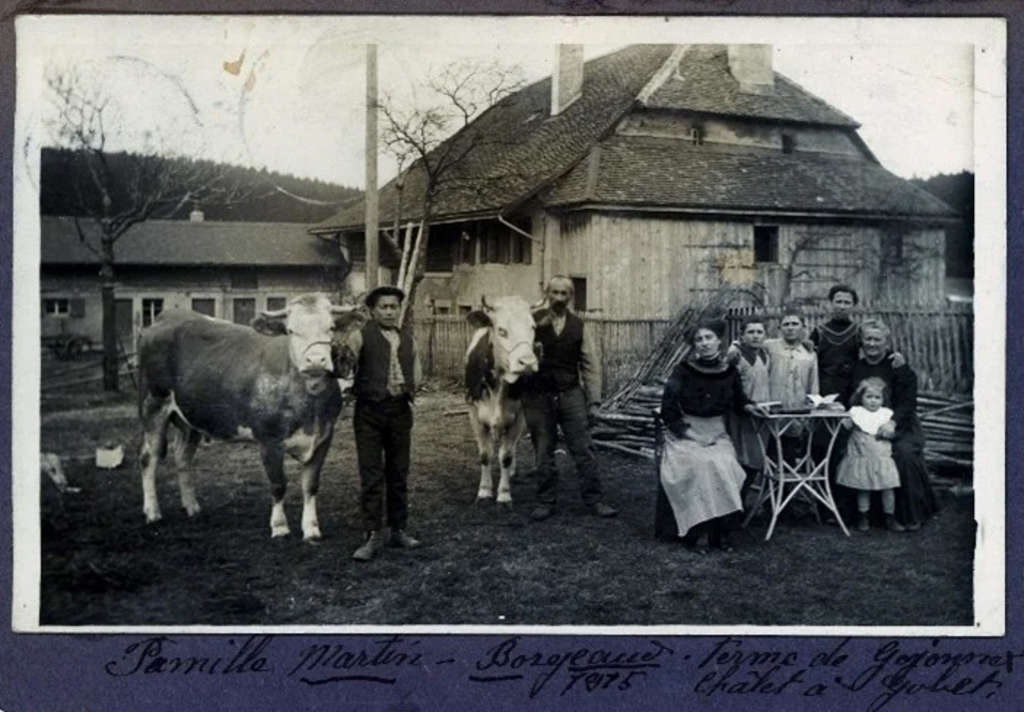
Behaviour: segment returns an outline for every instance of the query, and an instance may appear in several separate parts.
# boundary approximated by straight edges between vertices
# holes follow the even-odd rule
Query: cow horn
[[[261,315],[267,318],[272,319],[280,318],[285,316],[289,313],[287,308],[277,310],[265,310],[261,311]]]
[[[481,303],[485,310],[489,311],[493,311],[493,307],[492,307],[487,303],[486,296],[482,294],[481,299]]]
[[[341,314],[348,313],[359,308],[355,305],[335,305],[331,304],[331,314]]]
[[[535,303],[530,306],[531,311],[537,311],[544,308],[548,307],[548,302],[546,297],[542,297],[539,301]]]

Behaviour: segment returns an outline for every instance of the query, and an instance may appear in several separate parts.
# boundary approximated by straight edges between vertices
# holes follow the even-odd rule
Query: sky
[[[47,70],[74,67],[79,76],[111,97],[110,147],[200,156],[358,187],[364,185],[365,95],[365,42],[377,42],[380,95],[399,106],[421,106],[432,100],[424,81],[453,60],[477,58],[518,66],[527,82],[550,75],[557,41],[582,42],[588,60],[630,42],[771,42],[774,68],[861,123],[860,134],[884,166],[903,178],[973,170],[974,47],[949,25],[891,27],[879,32],[864,23],[818,25],[811,35],[798,23],[773,19],[768,25],[711,23],[707,32],[692,22],[652,24],[619,19],[615,26],[533,18],[527,23],[496,18],[460,21],[417,18],[105,17],[19,18],[18,113],[24,152],[55,143],[50,105],[43,80]],[[395,163],[383,150],[378,164],[381,184],[395,174]]]

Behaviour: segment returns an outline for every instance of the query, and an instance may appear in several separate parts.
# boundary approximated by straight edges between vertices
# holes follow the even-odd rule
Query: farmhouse
[[[567,273],[576,285],[577,309],[607,318],[668,317],[702,294],[724,284],[764,286],[770,303],[793,299],[816,300],[835,281],[851,282],[868,302],[932,303],[944,300],[943,227],[957,217],[945,203],[884,169],[858,135],[859,123],[773,70],[770,45],[634,45],[584,63],[581,46],[559,46],[554,74],[500,101],[437,150],[473,148],[436,196],[419,306],[441,313],[466,311],[484,295],[515,294],[533,298],[548,275]],[[425,182],[421,163],[380,189],[381,229],[418,219]],[[358,200],[311,231],[338,241],[360,269],[364,240],[364,203]],[[384,240],[379,254],[390,254]]]
[[[150,220],[133,226],[116,244],[116,321],[121,348],[132,352],[138,331],[166,308],[192,309],[211,316],[247,324],[259,310],[283,308],[289,297],[312,291],[335,292],[348,267],[334,243],[311,236],[304,225],[295,223],[207,222],[195,211],[192,220]],[[44,339],[64,334],[86,335],[95,345],[102,342],[101,282],[98,257],[79,240],[73,217],[41,216],[41,264],[42,334]],[[94,245],[98,243],[98,233],[90,220],[82,219],[80,223]]]

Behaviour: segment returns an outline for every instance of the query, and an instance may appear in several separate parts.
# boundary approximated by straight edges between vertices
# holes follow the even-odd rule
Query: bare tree
[[[51,68],[46,73],[48,97],[54,109],[49,128],[56,142],[74,152],[80,167],[73,182],[77,215],[74,220],[79,241],[99,259],[102,289],[103,377],[104,390],[118,390],[118,350],[114,300],[116,245],[134,226],[151,218],[168,217],[190,203],[217,202],[223,204],[254,197],[229,176],[223,165],[176,156],[158,129],[145,128],[142,133],[146,143],[134,152],[111,152],[108,146],[120,130],[114,98],[73,69]],[[86,229],[82,222],[91,223],[95,229]]]
[[[430,105],[404,108],[388,96],[378,106],[383,119],[382,144],[397,159],[400,169],[396,184],[396,218],[392,233],[385,236],[385,242],[399,260],[399,286],[407,294],[402,313],[402,324],[411,323],[405,317],[414,307],[416,290],[424,275],[426,255],[434,207],[442,196],[460,191],[480,192],[500,176],[465,171],[474,155],[486,146],[509,142],[511,137],[479,129],[471,124],[479,115],[523,86],[521,69],[494,62],[485,63],[469,60],[449,64],[428,81],[427,86],[435,101]],[[406,177],[418,172],[417,194],[422,184],[422,194],[410,196],[411,200],[419,202],[419,225],[407,224],[403,237],[400,233],[399,218],[403,190],[412,183]],[[408,164],[408,171],[401,171]]]

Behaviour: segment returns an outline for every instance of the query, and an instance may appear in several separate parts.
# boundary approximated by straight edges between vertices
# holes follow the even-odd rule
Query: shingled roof
[[[542,80],[497,103],[451,140],[481,142],[434,204],[435,221],[489,216],[506,211],[531,195],[540,195],[547,205],[558,206],[586,203],[609,203],[654,206],[883,215],[911,217],[952,217],[955,213],[942,202],[878,165],[855,133],[859,123],[776,72],[772,94],[742,93],[728,66],[727,48],[721,45],[634,45],[585,63],[582,97],[560,114],[550,118],[550,79]],[[671,139],[616,135],[613,128],[632,108],[641,106],[646,109],[678,111],[830,127],[849,134],[865,153],[864,159],[764,150],[730,152]],[[402,220],[419,218],[419,197],[424,193],[424,175],[415,165],[404,174]],[[311,230],[315,232],[362,229],[365,202],[357,200]],[[380,225],[389,225],[395,219],[395,184],[392,180],[380,191]]]
[[[939,218],[955,217],[954,211],[939,199],[870,161],[826,154],[796,152],[789,154],[769,150],[733,152],[666,138],[615,135],[605,140],[582,162],[545,192],[544,203],[553,206],[592,203],[623,205],[668,206],[683,208],[845,213],[890,216],[929,216]]]
[[[163,220],[150,220],[134,226],[117,241],[115,251],[116,264],[127,265],[191,266],[206,265],[265,266],[320,266],[341,261],[338,249],[326,241],[309,235],[307,225],[296,223],[261,223],[216,221],[198,222]],[[99,264],[99,258],[80,242],[72,217],[41,216],[41,261],[43,265],[66,265]],[[98,229],[91,220],[81,218],[80,223],[93,245],[98,245]]]
[[[726,45],[690,45],[685,48],[678,66],[667,78],[643,103],[647,108],[685,110],[720,115],[767,119],[852,128],[860,127],[856,121],[777,72],[774,72],[774,90],[768,95],[741,92],[739,84],[730,72]]]
[[[439,218],[493,214],[531,194],[539,187],[568,171],[633,106],[640,91],[673,51],[672,45],[634,45],[584,63],[584,88],[582,96],[557,116],[550,116],[551,78],[539,81],[506,98],[485,112],[453,140],[463,141],[482,140],[434,205],[434,215]],[[424,194],[424,174],[415,164],[404,176],[402,219],[419,218],[419,201],[412,198]],[[338,214],[316,226],[314,231],[361,227],[364,222],[364,202],[359,200],[342,209]],[[379,219],[383,226],[394,220],[395,202],[395,182],[391,181],[379,191]]]

